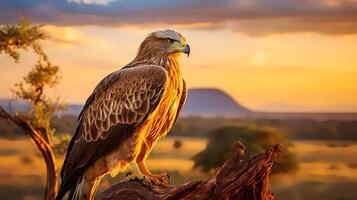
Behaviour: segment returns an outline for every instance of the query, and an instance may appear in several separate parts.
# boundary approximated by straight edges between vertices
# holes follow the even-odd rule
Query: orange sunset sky
[[[107,74],[122,67],[133,59],[140,43],[149,32],[161,28],[172,28],[184,34],[191,47],[191,54],[189,58],[183,55],[180,59],[184,76],[190,88],[211,87],[223,89],[241,103],[251,109],[264,111],[335,112],[357,112],[357,0],[280,0],[264,1],[260,0],[226,1],[169,1],[157,0],[153,1],[105,0],[92,0],[46,1],[33,0],[29,1],[5,1],[0,9],[0,22],[15,23],[20,15],[27,16],[32,22],[47,24],[41,29],[51,37],[42,43],[52,62],[61,67],[61,84],[50,93],[61,94],[65,101],[72,103],[83,103],[97,83]],[[20,63],[16,64],[7,55],[0,55],[1,70],[0,79],[0,98],[11,97],[10,87],[19,80],[34,65],[35,57],[32,52],[23,52]]]

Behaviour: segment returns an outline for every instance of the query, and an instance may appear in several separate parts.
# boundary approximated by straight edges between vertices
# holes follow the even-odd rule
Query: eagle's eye
[[[167,40],[168,44],[172,44],[174,41],[175,40],[169,39]]]

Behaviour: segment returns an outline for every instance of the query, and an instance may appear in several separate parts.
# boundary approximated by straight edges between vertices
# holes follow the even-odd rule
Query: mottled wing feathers
[[[134,67],[122,69],[109,75],[100,82],[88,99],[81,113],[76,131],[69,145],[65,161],[61,173],[62,179],[72,179],[71,176],[76,179],[76,171],[91,164],[101,157],[115,148],[123,141],[132,135],[139,126],[156,107],[159,103],[163,94],[167,77],[165,69],[159,66],[151,65],[143,65]]]
[[[162,67],[156,66],[139,66],[137,67],[124,69],[108,77],[108,80],[103,82],[104,83],[104,87],[97,87],[96,90],[101,95],[95,97],[95,100],[91,102],[82,113],[81,122],[83,126],[82,134],[82,138],[88,142],[106,138],[110,128],[118,124],[125,124],[129,125],[136,124],[140,124],[154,104],[159,101],[164,89],[164,85],[166,80],[166,72]],[[105,83],[113,79],[117,80],[108,86],[109,85]]]

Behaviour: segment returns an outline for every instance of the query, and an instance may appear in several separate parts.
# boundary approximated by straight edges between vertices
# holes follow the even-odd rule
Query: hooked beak
[[[187,43],[186,45],[182,51],[183,53],[187,54],[187,57],[189,57],[190,53],[190,47]]]

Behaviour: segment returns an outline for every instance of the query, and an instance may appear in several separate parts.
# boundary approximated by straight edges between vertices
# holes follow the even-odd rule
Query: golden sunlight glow
[[[271,111],[357,111],[357,56],[357,39],[356,35],[341,36],[301,33],[277,34],[258,37],[253,37],[227,30],[188,29],[184,26],[177,26],[176,29],[184,34],[191,48],[191,54],[189,58],[182,56],[180,59],[184,76],[189,87],[213,87],[223,89],[244,105],[252,109]],[[119,28],[88,26],[45,26],[44,30],[53,38],[43,44],[52,61],[60,66],[63,79],[59,87],[53,92],[60,92],[66,101],[83,103],[97,83],[107,74],[122,67],[133,59],[140,43],[146,34],[159,27],[147,27],[141,28],[126,26]],[[32,53],[25,53],[20,64],[14,64],[7,56],[1,56],[0,60],[4,67],[0,77],[2,81],[0,92],[2,97],[10,96],[9,88],[26,72],[34,61],[31,57]],[[203,26],[206,24],[192,24],[192,26]]]

